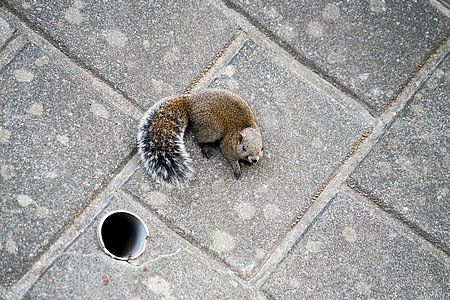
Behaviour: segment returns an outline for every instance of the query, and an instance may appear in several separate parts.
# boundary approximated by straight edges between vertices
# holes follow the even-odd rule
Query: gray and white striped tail
[[[183,180],[192,176],[193,172],[191,165],[192,161],[186,151],[183,138],[187,124],[182,124],[175,132],[171,134],[170,141],[169,151],[158,150],[153,147],[154,143],[150,138],[149,129],[155,115],[158,110],[167,100],[162,100],[151,107],[141,119],[138,130],[137,143],[138,150],[145,169],[151,175],[153,179],[160,182],[164,185],[169,186],[179,185]]]

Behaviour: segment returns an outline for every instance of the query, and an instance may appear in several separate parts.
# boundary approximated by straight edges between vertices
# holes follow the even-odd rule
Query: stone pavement
[[[359,299],[450,299],[450,204],[449,200],[450,164],[449,6],[447,1],[341,1],[216,1],[56,1],[0,0],[0,89],[1,111],[0,138],[0,299],[9,299]],[[168,189],[152,181],[141,168],[135,147],[136,128],[142,113],[160,98],[207,87],[224,87],[242,96],[251,106],[264,138],[265,156],[253,167],[245,166],[238,182],[218,149],[210,160],[203,159],[190,131],[185,137],[186,147],[194,162],[195,176],[181,187]],[[95,234],[100,220],[106,213],[118,209],[133,211],[143,219],[150,232],[144,254],[129,262],[112,259],[103,252]]]

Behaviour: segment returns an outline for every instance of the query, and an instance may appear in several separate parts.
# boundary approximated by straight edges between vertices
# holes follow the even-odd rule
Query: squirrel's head
[[[240,159],[245,160],[251,163],[251,164],[255,164],[262,157],[263,149],[262,142],[262,138],[259,130],[254,128],[248,127],[241,131],[238,135],[237,154],[239,155]]]

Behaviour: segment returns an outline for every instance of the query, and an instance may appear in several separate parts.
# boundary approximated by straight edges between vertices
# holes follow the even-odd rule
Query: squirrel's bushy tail
[[[180,97],[161,101],[152,106],[146,113],[141,120],[138,130],[137,145],[140,156],[146,170],[155,180],[159,181],[163,184],[171,186],[179,184],[184,179],[190,177],[193,173],[191,165],[191,159],[186,151],[183,139],[185,130],[188,124],[188,116],[187,97],[182,96]]]

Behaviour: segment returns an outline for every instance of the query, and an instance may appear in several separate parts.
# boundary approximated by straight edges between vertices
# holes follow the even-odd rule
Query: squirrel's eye
[[[242,148],[242,149],[245,153],[246,149],[245,144]]]
[[[261,151],[264,151],[264,147],[263,148],[262,146]]]

